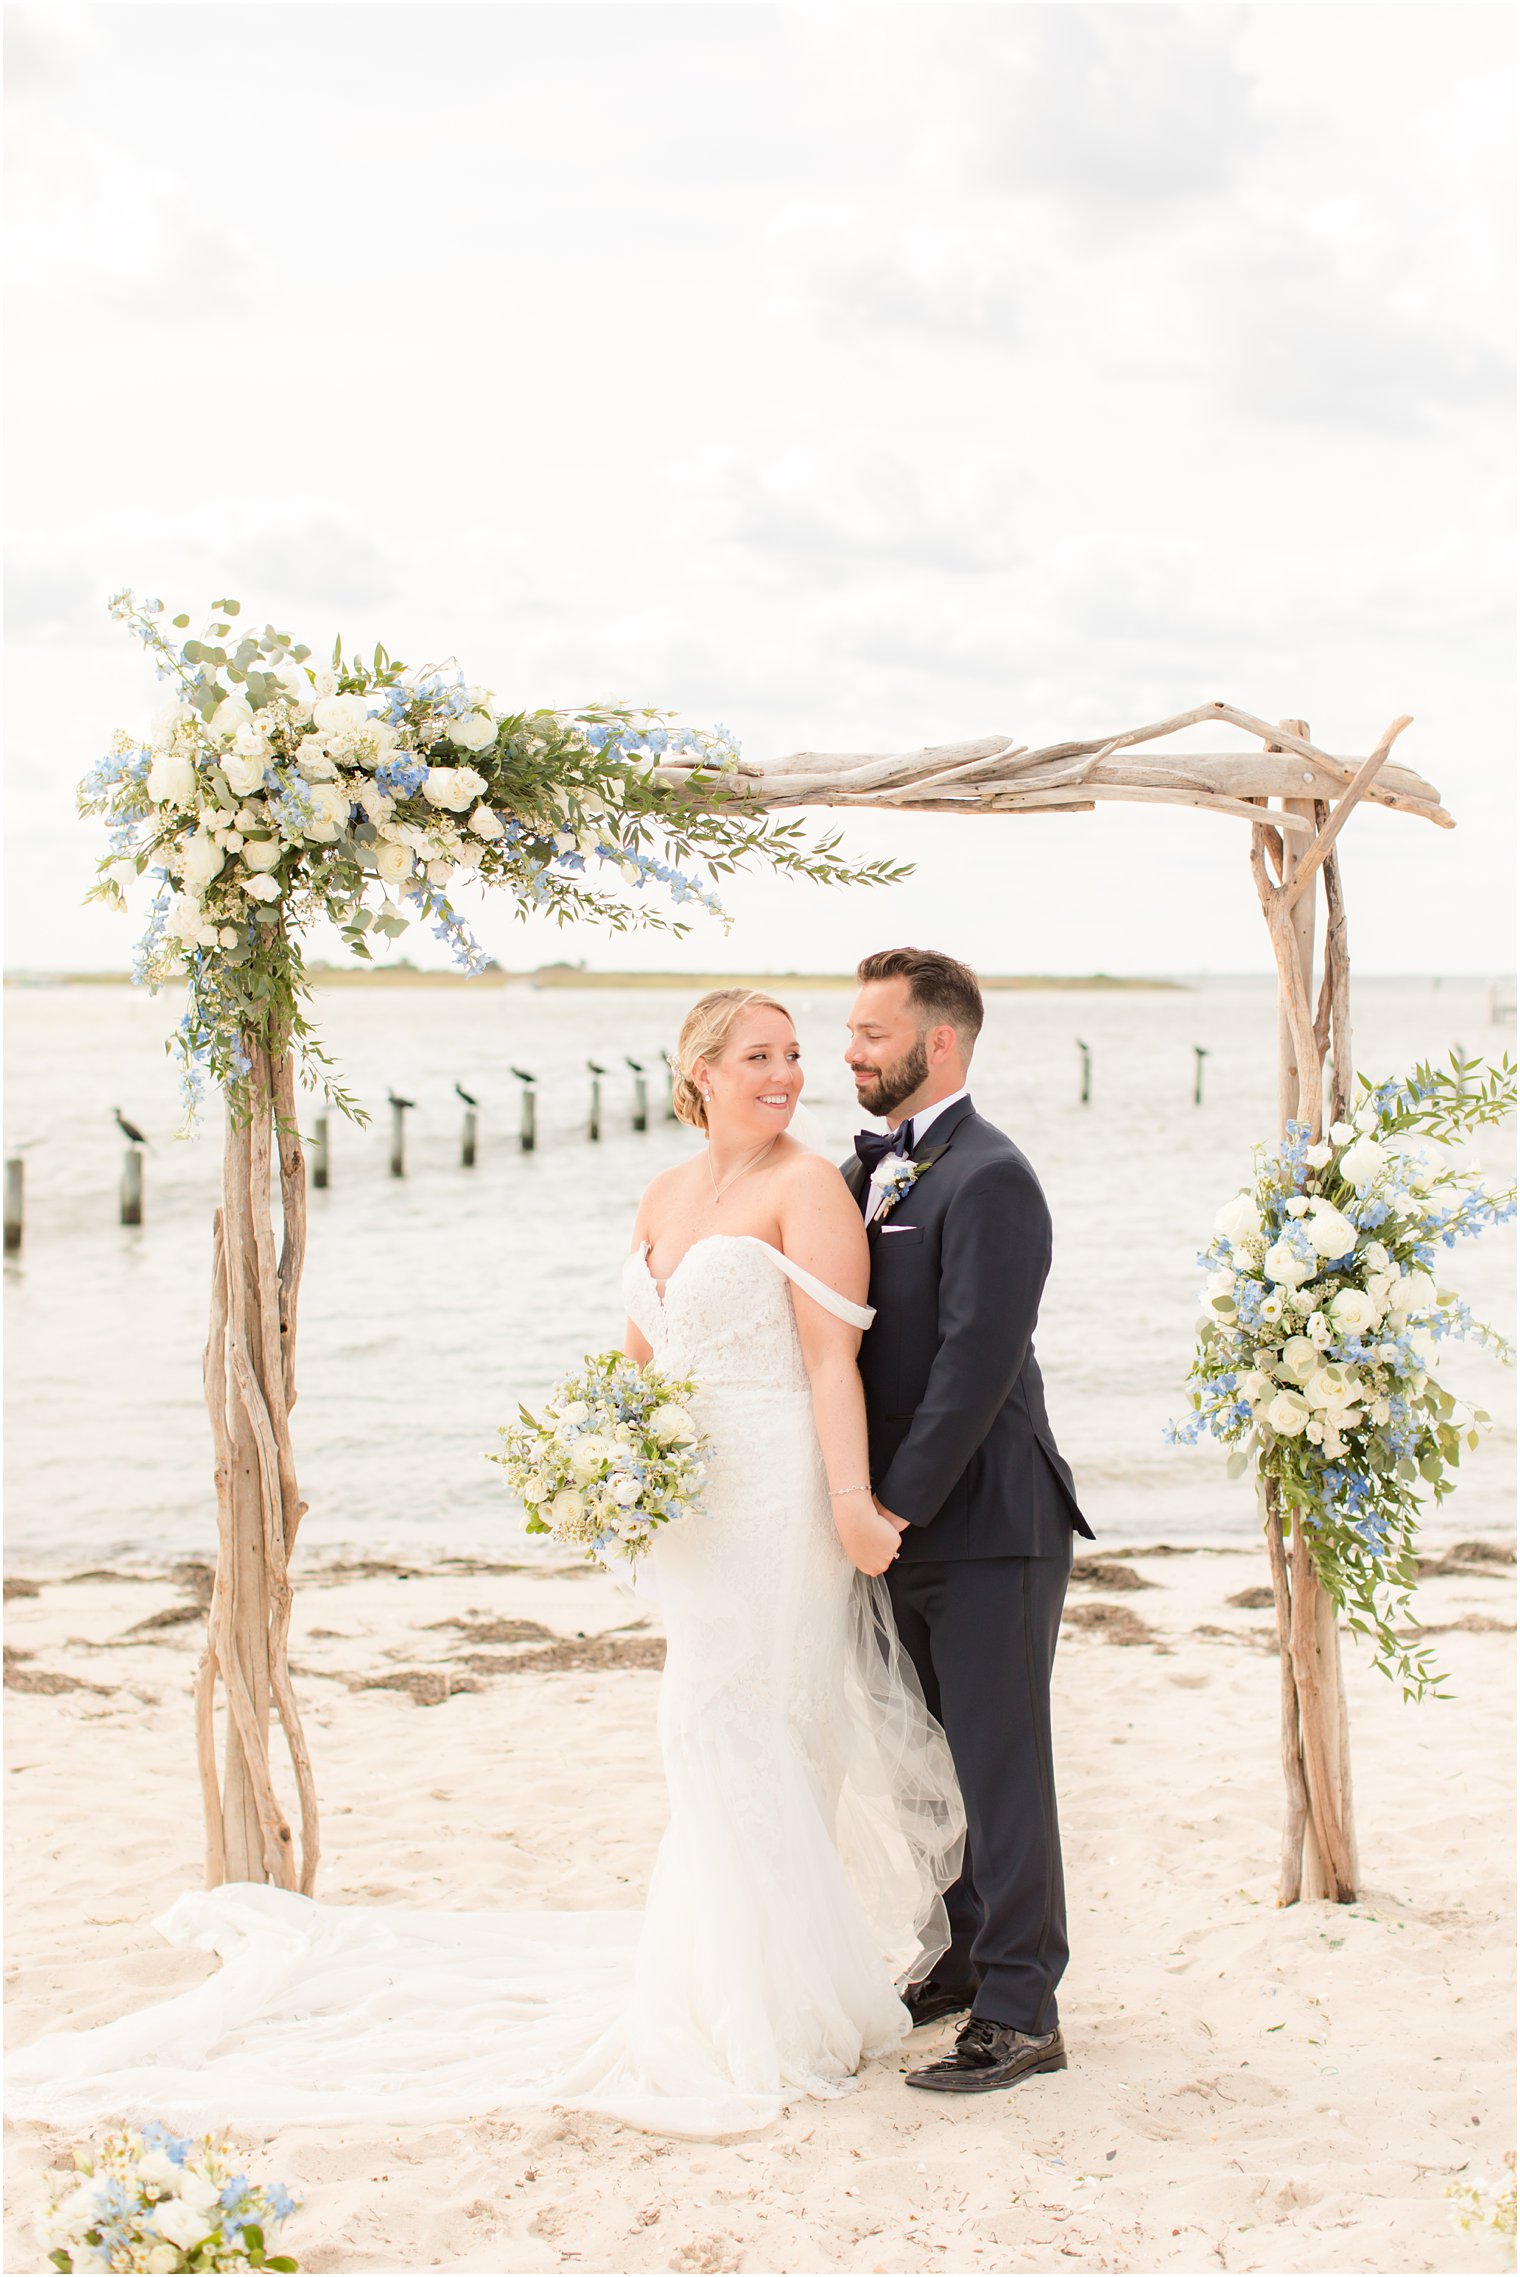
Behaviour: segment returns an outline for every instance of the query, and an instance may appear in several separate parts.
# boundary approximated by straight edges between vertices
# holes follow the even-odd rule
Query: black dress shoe
[[[962,2027],[952,2052],[937,2062],[905,2075],[910,2086],[944,2091],[978,2093],[1011,2086],[1025,2076],[1067,2069],[1067,2056],[1059,2027],[1043,2036],[1030,2036],[1008,2025],[973,2017]]]
[[[932,1978],[909,1988],[902,1996],[915,2029],[969,2009],[975,1997],[976,1988],[972,1986],[960,1988],[938,1984]]]

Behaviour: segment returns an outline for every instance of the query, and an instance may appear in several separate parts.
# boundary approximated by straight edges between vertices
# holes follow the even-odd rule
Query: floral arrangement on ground
[[[525,1508],[525,1532],[549,1535],[593,1561],[633,1563],[649,1549],[658,1526],[701,1511],[701,1490],[710,1449],[689,1408],[697,1387],[614,1351],[590,1355],[554,1387],[541,1418],[521,1406],[518,1426],[502,1428],[503,1449],[487,1457],[503,1465]]]
[[[306,992],[298,939],[313,922],[330,921],[357,957],[425,922],[468,972],[488,962],[450,896],[474,882],[507,889],[521,912],[624,928],[651,923],[681,934],[688,906],[723,915],[712,879],[753,861],[823,883],[893,883],[908,873],[897,864],[847,861],[833,836],[809,841],[802,826],[746,808],[736,742],[725,729],[677,728],[652,708],[513,711],[451,664],[411,672],[377,646],[369,663],[335,643],[327,666],[314,667],[311,648],[271,625],[233,640],[238,601],[219,600],[200,636],[183,638],[191,619],[121,592],[110,612],[141,640],[172,691],[146,739],[122,731],[79,787],[80,812],[105,818],[108,841],[90,897],[123,907],[137,880],[149,879],[153,893],[133,975],[153,987],[184,977],[189,1001],[175,1041],[191,1118],[209,1077],[236,1099],[250,1071],[249,1038],[293,1043],[311,1079],[342,1112],[364,1115],[340,1086],[301,1009]]]
[[[1443,1340],[1477,1338],[1508,1359],[1509,1347],[1436,1277],[1440,1252],[1515,1214],[1515,1189],[1496,1190],[1451,1151],[1460,1136],[1514,1112],[1517,1072],[1507,1057],[1497,1069],[1453,1055],[1448,1070],[1421,1063],[1406,1079],[1373,1086],[1363,1077],[1353,1110],[1317,1142],[1296,1122],[1280,1145],[1256,1149],[1254,1177],[1216,1216],[1213,1241],[1198,1259],[1209,1273],[1190,1380],[1193,1413],[1167,1433],[1185,1444],[1209,1434],[1231,1446],[1230,1475],[1239,1477],[1254,1462],[1264,1504],[1269,1483],[1285,1534],[1297,1513],[1319,1578],[1354,1629],[1370,1638],[1376,1663],[1413,1698],[1440,1685],[1427,1649],[1400,1638],[1416,1576],[1414,1548],[1424,1510],[1451,1493],[1462,1451],[1475,1448],[1488,1414],[1466,1406],[1439,1382]]]
[[[292,2257],[269,2250],[299,2203],[283,2186],[252,2183],[240,2169],[240,2158],[232,2139],[211,2134],[195,2139],[178,2136],[157,2122],[108,2134],[97,2151],[76,2151],[74,2172],[57,2175],[38,2227],[52,2266],[61,2271],[199,2272],[256,2269],[292,2272],[300,2266]]]

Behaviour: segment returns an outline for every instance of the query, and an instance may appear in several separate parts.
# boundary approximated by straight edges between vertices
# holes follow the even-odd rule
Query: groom
[[[952,2053],[907,2075],[913,2087],[977,2093],[1067,2064],[1055,2001],[1068,1950],[1051,1744],[1050,1677],[1073,1552],[1072,1532],[1092,1538],[1051,1431],[1031,1341],[1051,1254],[1051,1217],[1031,1166],[1008,1138],[974,1111],[965,1076],[984,1013],[975,973],[947,955],[905,947],[862,960],[846,1058],[862,1108],[887,1120],[892,1136],[862,1133],[844,1173],[866,1216],[872,1255],[869,1300],[877,1315],[861,1346],[875,1498],[903,1535],[887,1577],[900,1636],[918,1672],[928,1706],[945,1728],[965,1802],[968,1832],[963,1874],[946,1896],[952,1940],[930,1977],[906,1998],[916,2026],[970,2009]]]

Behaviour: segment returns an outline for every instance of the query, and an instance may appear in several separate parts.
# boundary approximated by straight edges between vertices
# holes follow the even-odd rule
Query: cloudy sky
[[[1130,725],[1216,696],[1309,725],[1333,751],[1362,753],[1396,712],[1417,715],[1400,754],[1438,785],[1460,829],[1366,812],[1345,853],[1354,957],[1368,971],[1511,969],[1511,10],[1487,5],[705,4],[13,4],[5,9],[11,134],[8,968],[124,965],[122,921],[78,909],[94,850],[70,791],[115,724],[141,724],[155,686],[102,605],[121,583],[192,608],[225,591],[321,648],[337,630],[420,662],[452,654],[512,702],[650,701],[735,728],[748,751],[901,749],[999,730],[1027,742]],[[916,936],[1005,971],[1267,969],[1241,826],[1216,818],[1113,806],[1095,815],[1023,820],[851,817],[848,844],[918,862],[911,885],[867,898],[755,880],[730,895],[737,922],[689,951],[708,966],[841,969],[864,947]],[[525,930],[498,907],[479,926],[501,961],[671,962],[662,944]]]

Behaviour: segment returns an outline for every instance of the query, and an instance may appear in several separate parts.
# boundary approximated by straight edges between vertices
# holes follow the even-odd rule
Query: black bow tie
[[[884,1135],[867,1131],[858,1133],[854,1140],[855,1153],[869,1174],[888,1154],[904,1155],[908,1154],[912,1120],[905,1120],[894,1134]]]

